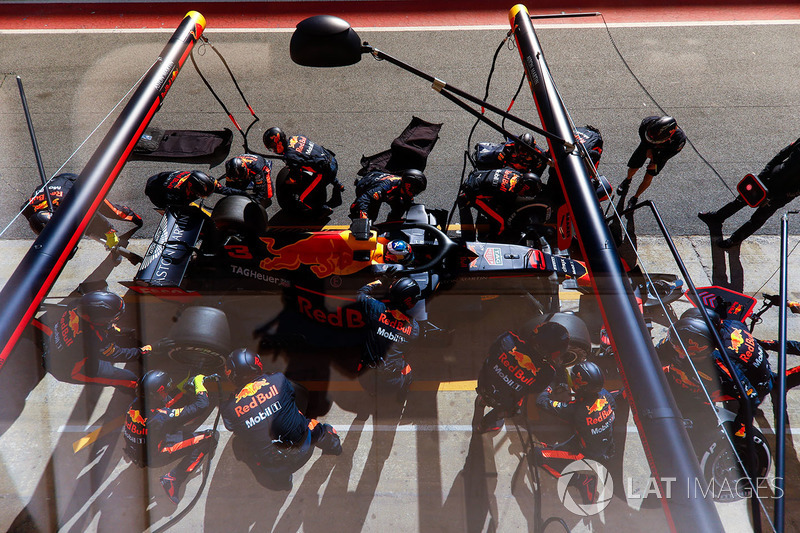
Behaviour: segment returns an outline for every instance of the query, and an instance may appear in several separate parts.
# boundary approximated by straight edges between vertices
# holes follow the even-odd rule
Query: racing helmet
[[[266,148],[278,154],[282,154],[285,152],[287,145],[287,138],[285,133],[278,127],[271,127],[263,133],[263,141]]]
[[[668,339],[677,353],[679,358],[683,359],[686,354],[691,358],[703,358],[709,356],[714,349],[713,334],[708,325],[702,318],[690,317],[682,318],[670,326]],[[684,352],[684,345],[686,349]]]
[[[423,172],[416,169],[406,169],[402,175],[402,183],[410,188],[411,194],[415,195],[419,194],[425,190],[427,186],[427,179]]]
[[[614,190],[608,179],[603,175],[598,175],[598,179],[594,182],[595,188],[595,193],[598,200],[602,202],[608,199],[610,192]]]
[[[419,286],[416,281],[409,277],[401,277],[393,282],[389,288],[389,300],[391,304],[402,309],[407,310],[414,306],[421,296],[421,291]]]
[[[655,144],[660,144],[669,140],[678,128],[676,120],[672,117],[668,116],[663,116],[658,118],[655,122],[647,127],[645,131],[645,137],[648,142]]]
[[[52,213],[47,210],[41,210],[36,212],[30,217],[28,221],[31,228],[37,235],[41,233],[45,226],[48,224],[52,217]]]
[[[226,170],[225,177],[241,181],[248,180],[251,173],[257,174],[263,171],[256,164],[257,160],[254,156],[248,155],[241,155],[230,159],[227,161],[225,166]]]
[[[173,383],[168,374],[160,370],[151,370],[143,375],[138,384],[137,391],[138,395],[145,400],[145,403],[151,405],[163,405],[173,388]]]
[[[571,387],[577,396],[581,397],[585,397],[598,392],[604,387],[604,377],[602,371],[594,362],[589,361],[585,361],[575,364],[571,369],[569,375]]]
[[[541,177],[533,173],[530,172],[522,174],[518,194],[520,196],[532,196],[540,192],[543,188]]]
[[[225,362],[225,375],[236,384],[244,384],[263,373],[263,367],[259,355],[245,348],[241,348],[231,352]]]
[[[400,239],[394,239],[388,243],[384,249],[384,262],[386,263],[406,265],[410,263],[414,258],[413,252],[411,246],[407,241]]]
[[[522,144],[530,146],[535,146],[535,141],[532,135],[532,134],[526,132],[519,137],[522,142]],[[525,149],[523,148],[519,147],[521,148],[519,149]]]
[[[553,322],[561,325],[567,329],[569,336],[569,344],[567,350],[561,357],[558,363],[564,366],[569,366],[586,359],[591,349],[591,338],[587,327],[584,321],[578,316],[572,313],[564,312],[557,312],[538,316],[530,320],[522,327],[522,336],[529,336],[531,331],[540,325],[547,322]]]
[[[682,313],[680,317],[681,319],[686,318],[697,318],[704,321],[705,320],[703,316],[702,312],[699,308],[695,307],[691,307]],[[714,310],[707,308],[706,307],[706,311],[711,322],[714,327],[718,329],[722,326],[722,319],[720,315]]]
[[[200,171],[195,170],[190,172],[187,178],[187,182],[194,193],[202,197],[206,197],[210,195],[214,192],[216,185],[216,180],[205,173]]]
[[[523,333],[522,340],[528,345],[532,347],[534,351],[551,362],[558,364],[562,364],[563,357],[568,351],[570,338],[568,330],[562,325],[555,322],[545,322]]]
[[[78,314],[92,325],[105,327],[109,326],[119,319],[125,308],[124,300],[116,294],[106,290],[89,292],[82,296],[78,304]]]

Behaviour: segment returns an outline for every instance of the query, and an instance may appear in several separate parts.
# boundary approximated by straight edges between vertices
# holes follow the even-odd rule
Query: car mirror
[[[330,15],[318,15],[305,19],[298,23],[290,41],[290,58],[296,63],[303,66],[318,67],[334,67],[351,65],[356,63],[361,59],[362,47],[359,37],[346,20]]]

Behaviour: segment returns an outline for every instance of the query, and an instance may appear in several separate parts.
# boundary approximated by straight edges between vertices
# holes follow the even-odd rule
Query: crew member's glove
[[[638,204],[638,197],[634,196],[632,196],[628,202],[627,207],[627,209],[630,209],[634,207]]]
[[[208,393],[204,383],[206,376],[202,374],[198,374],[189,380],[193,388],[195,394]]]
[[[110,250],[113,250],[119,243],[119,238],[115,230],[111,228],[105,235],[106,240],[105,243],[106,247]]]
[[[140,215],[136,214],[135,213],[132,220],[133,224],[135,224],[137,228],[141,228],[143,225],[143,219]]]
[[[630,179],[626,179],[622,181],[622,182],[618,187],[616,191],[617,195],[620,196],[627,194],[631,181]]]
[[[398,266],[394,265],[389,265],[386,269],[381,275],[379,281],[384,285],[390,284],[396,276],[399,270]]]

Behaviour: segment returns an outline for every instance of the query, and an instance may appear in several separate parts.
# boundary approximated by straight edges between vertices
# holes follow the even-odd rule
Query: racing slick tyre
[[[736,435],[731,431],[732,423],[728,422],[724,424],[726,433],[730,436],[735,448],[735,454],[726,436],[721,436],[708,447],[701,458],[700,465],[705,477],[707,486],[702,490],[710,490],[714,501],[736,501],[748,496],[751,489],[749,485],[742,481],[746,477],[736,455],[746,462],[747,447],[745,437]],[[753,434],[756,462],[754,481],[766,478],[770,468],[771,460],[771,452],[763,434],[759,429],[754,427]]]
[[[221,367],[232,348],[230,329],[227,318],[224,312],[213,307],[198,306],[185,309],[170,330],[169,338],[174,341],[175,345],[169,352],[169,357],[176,362],[195,368],[212,370]]]
[[[267,229],[268,217],[266,210],[259,204],[246,196],[240,195],[231,195],[222,199],[215,205],[211,218],[218,230],[229,233],[260,233]]]

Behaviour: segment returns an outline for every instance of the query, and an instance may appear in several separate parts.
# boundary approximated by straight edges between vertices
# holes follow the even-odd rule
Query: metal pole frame
[[[786,420],[786,368],[787,316],[788,281],[788,213],[784,213],[781,218],[780,273],[779,337],[778,369],[777,374],[777,404],[774,408],[776,429],[775,434],[776,439],[775,454],[775,488],[776,500],[774,506],[774,526],[777,532],[783,533],[785,524],[785,454]]]
[[[563,145],[552,143],[548,137],[552,159],[578,235],[578,240],[598,298],[602,315],[611,337],[616,357],[651,471],[659,486],[662,504],[670,528],[674,531],[688,532],[703,531],[724,531],[713,500],[693,491],[704,479],[681,416],[669,389],[644,321],[635,300],[632,288],[620,262],[617,250],[591,185],[586,167],[578,154],[564,149]],[[510,9],[509,18],[543,128],[563,139],[575,138],[574,129],[545,61],[543,52],[526,7],[519,4]],[[675,481],[668,499],[664,482],[668,480]]]
[[[205,18],[197,11],[190,11],[181,22],[131,98],[81,173],[75,184],[0,292],[0,370],[26,327],[60,274],[83,234],[89,222],[117,178],[134,146],[162,103],[194,45],[201,36],[206,24]]]

